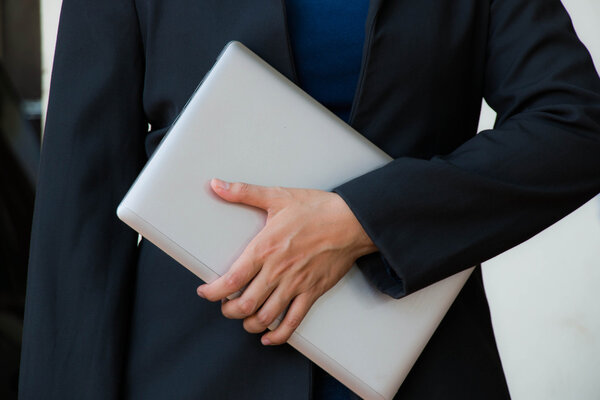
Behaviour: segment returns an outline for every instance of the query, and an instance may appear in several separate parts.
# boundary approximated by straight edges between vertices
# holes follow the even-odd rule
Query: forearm
[[[556,1],[524,1],[492,1],[485,81],[485,98],[499,114],[495,129],[480,133],[449,154],[425,160],[401,156],[384,167],[342,185],[334,190],[344,198],[376,245],[399,277],[395,297],[410,293],[465,268],[481,262],[525,240],[570,212],[600,191],[600,84],[587,50],[579,42],[560,3]],[[366,257],[358,262],[368,271],[385,269],[383,261],[374,257]],[[463,133],[450,131],[444,134],[459,136]]]

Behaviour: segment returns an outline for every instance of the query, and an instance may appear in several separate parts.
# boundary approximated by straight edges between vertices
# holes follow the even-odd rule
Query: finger
[[[263,335],[261,341],[263,345],[277,345],[285,343],[299,326],[314,302],[313,296],[307,293],[303,293],[295,297],[295,298],[286,313],[284,318],[276,329]]]
[[[262,265],[253,255],[253,252],[248,246],[239,258],[233,263],[228,272],[211,283],[200,285],[197,289],[197,294],[201,297],[211,301],[216,301],[227,297],[239,291],[252,280],[259,271]]]
[[[277,319],[286,309],[296,294],[290,292],[290,290],[279,285],[268,298],[262,306],[256,313],[245,319],[244,318],[243,326],[245,330],[251,333],[258,333],[263,331]]]
[[[233,319],[239,319],[248,317],[252,315],[262,306],[265,301],[271,294],[277,286],[277,282],[269,282],[270,278],[268,272],[263,268],[244,290],[241,297],[227,302],[223,304],[221,309],[224,316]]]
[[[231,183],[214,178],[211,181],[211,188],[222,198],[230,202],[241,203],[260,208],[264,210],[268,211],[271,206],[271,203],[274,197],[275,188],[250,184],[242,182]]]

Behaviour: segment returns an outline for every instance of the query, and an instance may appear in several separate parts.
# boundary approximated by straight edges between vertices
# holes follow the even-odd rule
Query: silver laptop
[[[213,177],[262,185],[310,188],[327,190],[387,163],[392,159],[237,41],[231,42],[225,48],[118,207],[117,214],[121,219],[204,281],[211,282],[226,272],[252,238],[264,226],[266,214],[261,210],[220,200],[211,190],[209,182]],[[469,269],[397,301],[381,293],[370,284],[355,265],[343,279],[317,301],[289,341],[291,345],[363,398],[391,400],[470,274]]]

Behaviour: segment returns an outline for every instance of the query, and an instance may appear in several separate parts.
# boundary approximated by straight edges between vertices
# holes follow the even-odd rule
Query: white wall
[[[600,198],[596,198],[577,211],[527,242],[495,258],[484,264],[484,280],[492,312],[494,329],[511,394],[514,399],[579,399],[600,399],[600,306],[600,296],[598,288],[600,277]]]
[[[600,198],[596,198],[581,209],[529,241],[484,264],[484,277],[500,352],[512,397],[516,400],[600,399],[600,335],[600,292],[597,288],[600,281]],[[600,67],[600,0],[563,0],[571,15],[578,33],[593,55],[596,65]],[[41,0],[43,39],[43,99],[47,99],[48,84],[61,0]],[[491,127],[494,119],[494,112],[484,106],[480,128]]]
[[[41,23],[42,41],[41,39],[42,55],[42,94],[41,98],[42,106],[42,120],[45,121],[45,116],[47,107],[49,87],[52,63],[56,39],[56,35],[58,26],[58,22],[62,0],[40,0]]]

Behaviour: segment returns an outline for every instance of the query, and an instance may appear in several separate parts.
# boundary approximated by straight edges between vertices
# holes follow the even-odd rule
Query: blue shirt
[[[348,120],[360,72],[365,33],[365,24],[369,0],[286,0],[288,28],[299,84],[305,91],[344,120]]]

